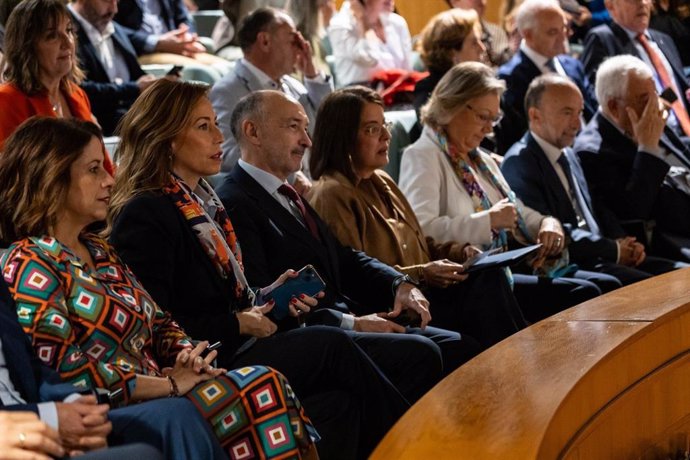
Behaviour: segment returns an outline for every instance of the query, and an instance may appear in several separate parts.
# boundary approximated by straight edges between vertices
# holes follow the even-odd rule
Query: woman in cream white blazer
[[[310,202],[341,242],[380,260],[407,274],[420,284],[431,304],[432,322],[435,326],[454,330],[478,340],[484,348],[490,346],[522,328],[526,323],[506,278],[501,270],[489,270],[467,276],[462,265],[472,248],[451,241],[439,242],[425,237],[411,207],[391,177],[379,169],[387,164],[390,134],[385,123],[382,98],[374,91],[361,86],[338,90],[323,102],[318,113],[310,162],[311,171],[315,181],[309,197]]]
[[[440,81],[427,104],[422,109],[422,120],[425,126],[421,138],[405,151],[401,164],[400,187],[409,201],[425,233],[438,241],[451,240],[484,248],[506,247],[516,241],[521,244],[541,243],[542,247],[533,263],[533,267],[541,269],[541,273],[548,273],[545,267],[555,265],[548,277],[523,274],[514,275],[515,294],[529,319],[537,320],[621,285],[615,278],[567,266],[567,257],[562,256],[567,242],[560,223],[556,218],[543,215],[527,207],[515,197],[490,154],[480,149],[478,145],[500,119],[500,97],[505,87],[503,82],[495,78],[490,68],[480,63],[470,62],[456,65]],[[556,266],[572,278],[557,277]]]

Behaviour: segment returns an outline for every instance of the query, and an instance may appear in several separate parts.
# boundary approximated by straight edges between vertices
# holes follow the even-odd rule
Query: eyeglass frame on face
[[[466,107],[471,110],[474,114],[476,119],[481,123],[485,125],[490,124],[492,128],[497,126],[504,117],[504,113],[501,111],[499,111],[495,118],[479,112],[469,104],[465,104]]]
[[[366,125],[362,127],[364,134],[370,137],[380,138],[383,133],[383,130],[385,130],[390,134],[393,126],[393,122],[387,121],[382,124],[375,124],[371,123]]]

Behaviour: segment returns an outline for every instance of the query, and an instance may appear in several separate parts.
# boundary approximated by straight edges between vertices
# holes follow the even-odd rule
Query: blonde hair
[[[444,73],[453,66],[452,51],[461,50],[464,40],[475,28],[479,27],[479,18],[476,11],[454,8],[435,15],[422,30],[417,47],[423,61],[429,70]]]
[[[140,95],[118,125],[117,131],[121,139],[115,153],[118,164],[113,190],[106,234],[110,231],[113,221],[131,198],[145,192],[159,190],[169,182],[172,162],[172,141],[189,125],[193,108],[202,98],[207,96],[209,88],[206,84],[160,79]]]
[[[505,83],[495,77],[492,69],[484,64],[477,62],[467,62],[457,64],[446,73],[433,91],[429,100],[421,109],[421,118],[423,123],[435,129],[439,129],[446,126],[457,112],[463,108],[467,102],[475,98],[483,96],[489,93],[496,93],[499,97],[505,90]]]

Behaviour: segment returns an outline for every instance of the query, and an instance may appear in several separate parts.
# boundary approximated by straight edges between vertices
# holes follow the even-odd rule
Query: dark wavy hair
[[[101,131],[94,123],[73,119],[62,119],[50,117],[32,117],[26,121],[7,139],[0,157],[0,240],[4,243],[10,243],[23,238],[48,234],[55,225],[58,212],[64,204],[70,184],[71,165],[77,160],[93,137],[101,139]]]
[[[34,95],[44,90],[44,86],[40,80],[40,70],[36,48],[36,44],[49,29],[56,27],[60,20],[64,18],[71,23],[71,18],[65,3],[61,0],[24,0],[14,8],[9,17],[5,28],[4,51],[4,57],[0,66],[4,80],[13,84],[28,95]],[[60,81],[60,89],[68,94],[83,80],[84,74],[77,64],[76,49],[73,58],[72,70]]]
[[[362,110],[366,103],[374,103],[383,107],[383,101],[380,95],[371,89],[363,86],[352,86],[335,91],[324,100],[319,108],[315,125],[309,164],[311,176],[316,180],[326,173],[339,172],[352,181],[356,182],[356,176],[352,166],[351,156],[358,141],[358,134]]]

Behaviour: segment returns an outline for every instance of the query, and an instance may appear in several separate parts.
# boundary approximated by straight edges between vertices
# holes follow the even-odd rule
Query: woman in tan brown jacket
[[[433,325],[469,334],[487,348],[525,326],[525,322],[505,276],[501,270],[488,270],[468,276],[461,264],[476,250],[471,247],[463,247],[454,242],[439,242],[424,236],[416,217],[408,202],[393,180],[381,168],[387,164],[390,135],[384,116],[382,100],[376,92],[364,87],[350,87],[332,93],[322,104],[317,115],[309,168],[315,181],[308,200],[342,243],[363,251],[409,275],[423,286],[432,306]]]

